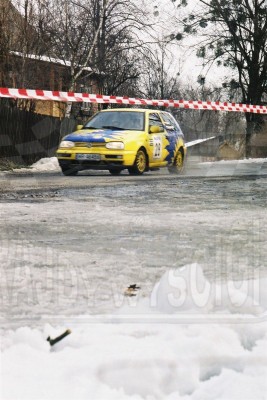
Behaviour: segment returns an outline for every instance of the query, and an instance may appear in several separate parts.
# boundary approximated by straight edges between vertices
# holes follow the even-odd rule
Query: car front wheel
[[[61,165],[61,169],[63,174],[66,176],[73,176],[77,175],[78,171],[77,169],[69,165]]]
[[[147,167],[147,157],[145,152],[143,149],[139,149],[137,153],[135,161],[133,167],[128,168],[129,173],[131,174],[142,175],[145,171]]]
[[[109,169],[110,174],[113,175],[119,175],[121,172],[121,170],[119,169]]]

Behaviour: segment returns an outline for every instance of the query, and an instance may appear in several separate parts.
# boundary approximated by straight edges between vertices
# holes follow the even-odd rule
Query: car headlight
[[[61,148],[70,148],[75,146],[74,142],[70,141],[62,141],[59,146]]]
[[[120,150],[124,149],[124,143],[122,142],[110,142],[106,144],[106,148],[111,149],[115,149]]]

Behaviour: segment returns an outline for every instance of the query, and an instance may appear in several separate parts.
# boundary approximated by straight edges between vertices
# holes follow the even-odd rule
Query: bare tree
[[[8,54],[9,48],[8,32],[10,31],[9,23],[8,20],[7,16],[9,15],[10,9],[8,6],[7,2],[3,2],[0,6],[0,81],[1,85],[3,85],[5,81],[5,66]]]
[[[100,92],[108,94],[118,94],[120,88],[126,90],[133,86],[141,71],[140,65],[144,44],[139,35],[140,30],[146,27],[142,10],[131,0],[45,0],[38,0],[40,5],[46,14],[42,26],[43,33],[48,39],[50,46],[49,53],[51,57],[63,60],[70,69],[68,90],[72,91],[76,90],[78,81],[94,75],[97,79]],[[130,94],[123,92],[124,95]]]
[[[142,71],[143,59],[148,50],[148,44],[144,38],[143,32],[149,29],[150,25],[145,18],[144,9],[139,6],[135,0],[113,0],[106,9],[102,26],[99,36],[98,44],[95,50],[96,69],[100,72],[100,88],[103,93],[129,95],[136,83]],[[98,14],[96,13],[96,21]],[[96,4],[99,1],[95,0]]]
[[[0,4],[0,66],[1,84],[4,85],[8,82],[10,73],[8,66],[11,62],[10,55],[10,51],[15,49],[16,45],[17,38],[21,36],[21,24],[23,19],[19,12],[14,6],[10,0],[2,0]]]
[[[267,23],[266,0],[234,0],[230,1],[220,0],[198,0],[202,6],[200,9],[195,7],[193,12],[189,12],[188,16],[181,21],[182,26],[175,36],[179,40],[188,35],[197,33],[201,33],[201,44],[198,44],[198,56],[202,57],[207,63],[216,62],[218,66],[223,65],[233,69],[237,72],[236,86],[240,88],[241,94],[240,102],[251,104],[262,104],[267,91]],[[250,141],[253,133],[257,132],[261,129],[262,123],[261,115],[246,113],[247,127],[247,133],[246,137],[247,155],[250,155]],[[186,0],[171,0],[179,6],[188,4]]]
[[[62,60],[70,69],[68,88],[71,91],[75,90],[76,83],[80,76],[85,72],[89,74],[92,73],[92,58],[98,39],[99,33],[102,27],[105,10],[111,0],[99,0],[99,19],[97,25],[94,24],[94,11],[91,2],[84,0],[75,1],[69,0],[61,0],[57,1],[51,0],[38,0],[40,9],[42,9],[45,16],[41,27],[44,37],[45,35],[50,45],[46,54],[54,58]]]
[[[31,54],[38,54],[40,43],[44,41],[36,28],[36,15],[33,11],[33,0],[3,0],[0,5],[0,24],[2,29],[0,31],[0,70],[1,84],[4,86],[27,87],[31,83],[30,72],[28,66],[28,56]],[[18,105],[19,103],[21,108],[30,109],[34,108],[34,102],[30,101],[13,101],[9,104]]]
[[[178,98],[181,92],[180,87],[181,87],[180,80],[180,60],[174,57],[169,37],[161,35],[163,36],[161,38],[157,38],[157,42],[153,45],[145,57],[145,64],[143,70],[142,80],[143,96],[151,98],[163,99]]]

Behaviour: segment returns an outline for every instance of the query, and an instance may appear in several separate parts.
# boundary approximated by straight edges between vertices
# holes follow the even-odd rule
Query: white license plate
[[[99,154],[76,154],[76,160],[83,160],[100,161],[101,159],[101,155]]]

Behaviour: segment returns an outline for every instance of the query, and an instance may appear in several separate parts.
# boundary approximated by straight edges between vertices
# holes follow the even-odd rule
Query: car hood
[[[81,130],[70,134],[64,137],[64,140],[76,142],[107,142],[117,140],[124,140],[126,136],[127,134],[127,136],[132,133],[134,132],[132,131],[111,130],[105,129],[97,129],[95,130]],[[138,131],[134,131],[135,136],[137,132]]]

